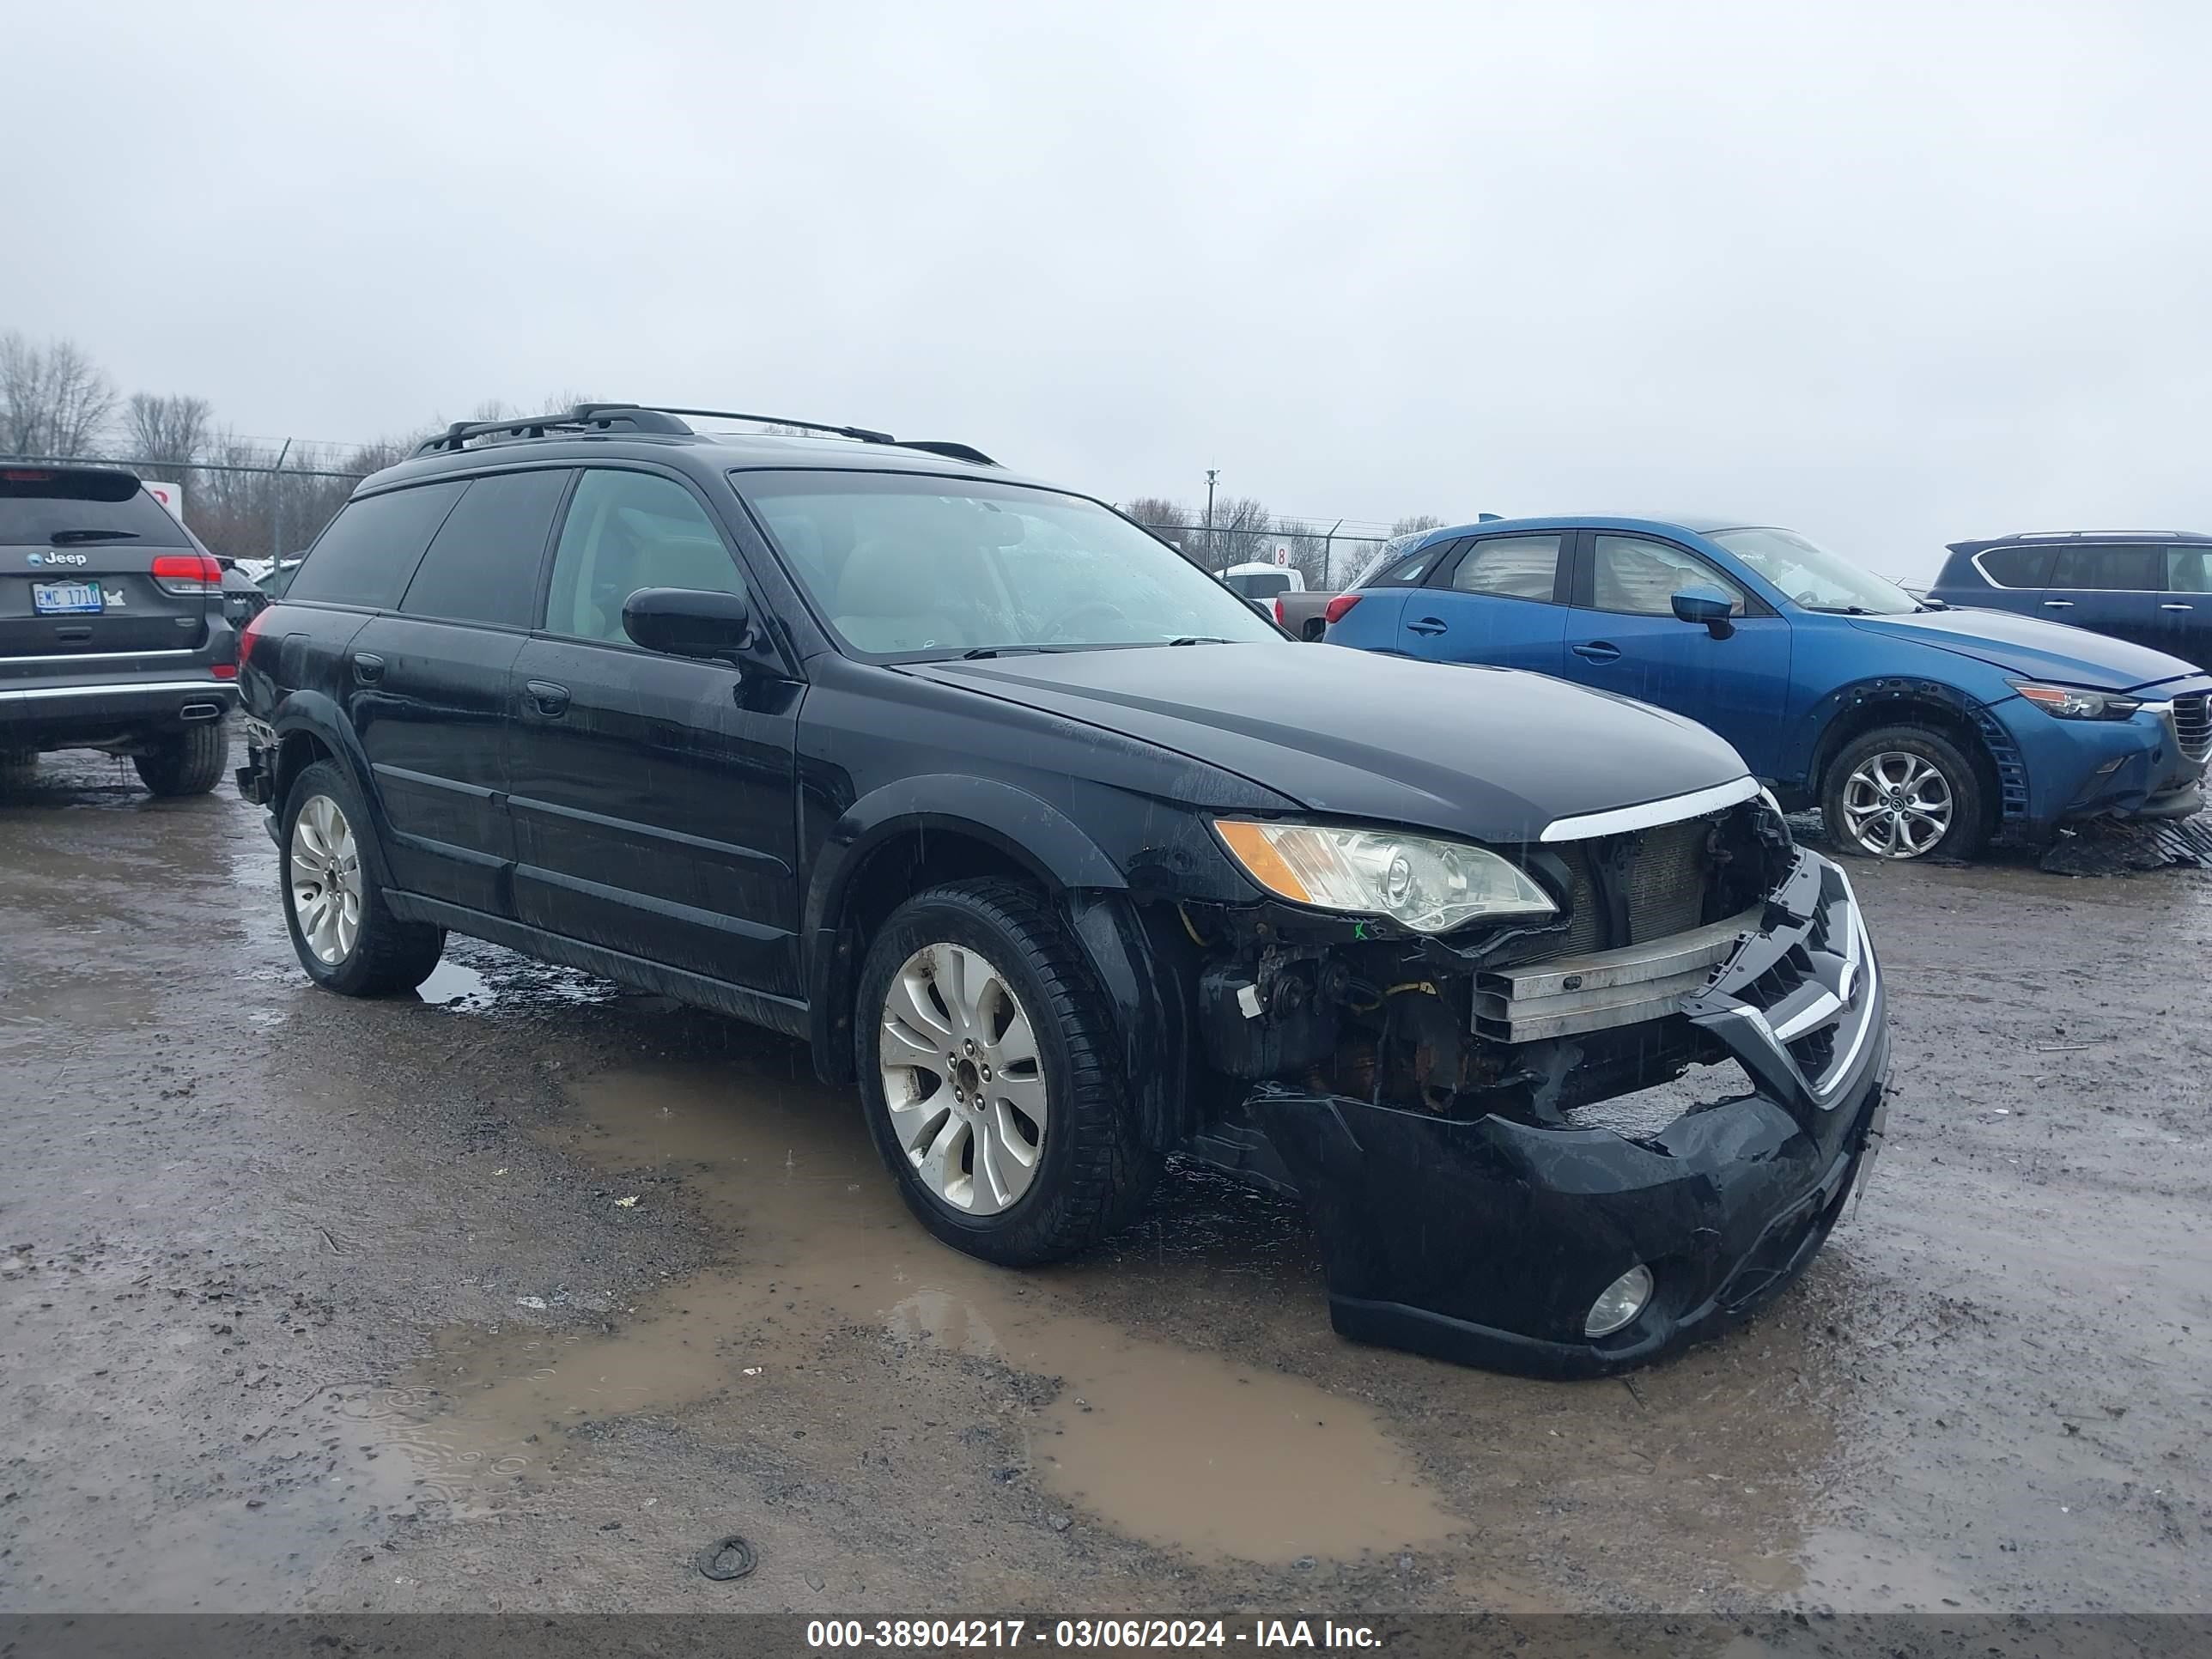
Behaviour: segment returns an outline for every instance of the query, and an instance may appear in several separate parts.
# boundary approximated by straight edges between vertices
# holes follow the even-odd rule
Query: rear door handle
[[[1407,631],[1425,635],[1439,635],[1448,631],[1448,625],[1439,618],[1430,617],[1407,623]]]
[[[537,713],[548,719],[560,719],[569,705],[571,693],[567,687],[553,683],[538,680],[526,682],[526,690]]]
[[[380,682],[386,665],[385,661],[380,656],[368,653],[356,654],[353,660],[353,674],[357,683],[366,685],[372,685]]]
[[[2064,608],[2074,608],[2074,602],[2063,600],[2051,600],[2048,599],[2043,602],[2045,608],[2060,609]]]
[[[1622,654],[1617,647],[1604,641],[1593,641],[1571,647],[1573,653],[1591,663],[1605,663],[1617,660]]]
[[[2159,607],[2162,611],[2177,612],[2186,612],[2193,611],[2193,605],[2183,603],[2164,603]]]

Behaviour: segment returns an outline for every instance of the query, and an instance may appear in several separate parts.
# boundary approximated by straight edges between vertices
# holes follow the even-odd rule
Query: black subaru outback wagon
[[[1844,874],[1800,848],[1732,749],[1698,726],[1645,706],[1520,672],[1442,666],[1296,644],[1177,553],[1097,501],[1007,474],[972,448],[833,427],[818,437],[706,434],[702,412],[592,404],[526,422],[457,427],[362,486],[242,643],[248,799],[270,807],[291,937],[307,974],[343,994],[395,993],[426,977],[451,929],[678,997],[805,1040],[824,1078],[857,1083],[872,1133],[912,1210],[939,1238],[994,1262],[1035,1264],[1085,1248],[1132,1213],[1167,1152],[1182,1151],[1304,1199],[1319,1231],[1340,1331],[1477,1363],[1553,1376],[1616,1370],[1718,1328],[1795,1276],[1824,1242],[1881,1133],[1887,1048],[1880,972]],[[1649,1090],[1714,1066],[1712,1092]]]

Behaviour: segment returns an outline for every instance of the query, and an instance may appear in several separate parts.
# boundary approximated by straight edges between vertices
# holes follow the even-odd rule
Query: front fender
[[[1923,676],[1901,673],[1860,678],[1837,687],[1810,704],[1802,718],[1795,723],[1791,751],[1783,756],[1778,781],[1801,783],[1809,791],[1818,791],[1820,772],[1834,747],[1832,738],[1839,718],[1873,704],[1894,703],[1901,713],[1914,703],[1936,703],[1951,711],[1971,727],[1981,730],[1983,702],[1953,684]]]
[[[823,1076],[839,1082],[849,1076],[848,1011],[864,944],[850,937],[844,921],[854,881],[876,850],[896,837],[938,830],[981,841],[1002,853],[1056,896],[1071,890],[1125,890],[1127,880],[1115,862],[1060,809],[1032,793],[997,780],[963,775],[924,775],[889,783],[854,802],[833,824],[813,860],[802,917],[814,1060]]]

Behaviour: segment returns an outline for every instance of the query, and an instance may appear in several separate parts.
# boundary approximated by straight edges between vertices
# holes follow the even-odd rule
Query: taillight
[[[1364,595],[1358,592],[1341,593],[1330,600],[1325,609],[1324,618],[1327,623],[1334,624],[1359,603]]]
[[[1286,626],[1283,599],[1279,596],[1273,602],[1273,617],[1279,626]]]
[[[242,667],[247,663],[259,636],[259,631],[268,614],[264,610],[255,613],[238,635],[236,647],[238,666]]]
[[[168,593],[181,596],[220,592],[222,568],[212,556],[201,554],[157,554],[152,562],[151,574],[157,586]]]

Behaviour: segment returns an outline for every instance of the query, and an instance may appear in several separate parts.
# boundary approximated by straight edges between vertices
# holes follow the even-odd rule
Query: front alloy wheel
[[[360,931],[363,899],[359,848],[350,825],[337,802],[326,795],[316,795],[306,801],[295,817],[290,840],[290,897],[300,933],[319,960],[335,968],[350,955]]]
[[[941,941],[913,951],[892,978],[884,1002],[878,1052],[883,1090],[893,1134],[924,1190],[962,1215],[988,1216],[1009,1208],[1028,1193],[1043,1155],[1050,1114],[1049,1094],[1030,1018],[1003,975],[980,951]]]
[[[1873,856],[1893,859],[1917,858],[1933,851],[1950,831],[1956,816],[1957,802],[1950,782],[1932,762],[1921,756],[1898,750],[1868,755],[1851,770],[1844,785],[1842,807],[1848,837],[1861,850]]]

